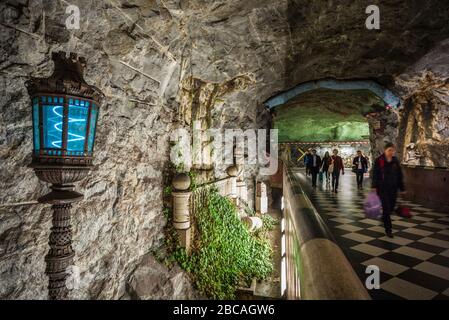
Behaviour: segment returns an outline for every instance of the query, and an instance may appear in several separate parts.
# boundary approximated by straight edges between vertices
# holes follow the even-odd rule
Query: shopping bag
[[[381,201],[376,192],[370,192],[365,200],[363,205],[365,214],[367,218],[376,219],[378,219],[382,214],[382,206]]]
[[[410,218],[412,216],[409,208],[404,206],[398,206],[398,207],[396,211],[399,216],[406,218]]]
[[[320,170],[319,175],[318,177],[320,182],[324,181],[323,180],[323,172],[321,171]]]

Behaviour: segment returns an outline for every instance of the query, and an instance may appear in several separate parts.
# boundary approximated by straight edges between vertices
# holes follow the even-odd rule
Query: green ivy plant
[[[188,174],[191,180],[190,189],[191,191],[195,191],[197,188],[198,183],[197,182],[197,173],[194,171],[192,170],[188,172]]]
[[[268,231],[273,230],[276,225],[279,224],[279,220],[275,218],[274,218],[268,214],[265,214],[261,216],[261,217],[263,224],[262,231]]]
[[[172,191],[173,191],[173,187],[171,186],[165,186],[163,191],[164,195],[171,195]]]
[[[272,256],[272,249],[264,233],[250,234],[238,216],[236,207],[227,197],[221,196],[216,189],[207,189],[207,201],[200,206],[194,218],[196,232],[191,250],[188,255],[183,248],[177,247],[173,249],[172,256],[173,260],[177,261],[181,267],[190,273],[197,288],[203,294],[214,299],[233,299],[238,286],[248,286],[253,278],[261,280],[265,278],[273,271]],[[173,244],[173,240],[168,240],[169,244]]]

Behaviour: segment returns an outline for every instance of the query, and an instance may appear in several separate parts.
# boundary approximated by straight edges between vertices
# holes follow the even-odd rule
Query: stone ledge
[[[304,271],[301,277],[301,290],[304,294],[303,298],[309,300],[370,300],[370,296],[364,287],[338,245],[327,239],[313,239],[303,244],[300,249],[301,261]]]

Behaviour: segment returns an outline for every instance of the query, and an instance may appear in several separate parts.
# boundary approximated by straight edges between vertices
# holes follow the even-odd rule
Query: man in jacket
[[[343,176],[344,174],[344,166],[342,158],[338,155],[338,151],[339,150],[335,149],[333,150],[332,161],[333,168],[332,175],[332,191],[336,193],[338,193],[339,182],[340,172],[340,170]]]
[[[398,190],[405,192],[402,173],[399,161],[394,155],[395,153],[395,146],[391,143],[387,143],[384,148],[384,153],[376,159],[373,166],[372,179],[372,187],[377,193],[382,203],[383,213],[383,220],[386,233],[388,237],[393,238],[392,231],[392,225],[390,215],[395,208]]]
[[[308,161],[308,165],[310,172],[312,176],[312,187],[315,188],[316,188],[316,186],[317,176],[320,170],[321,166],[321,157],[316,154],[316,150],[314,149],[312,149]]]
[[[357,155],[353,160],[353,170],[356,174],[356,176],[357,186],[359,190],[363,189],[363,181],[364,173],[367,172],[367,166],[368,168],[367,160],[362,154],[361,150],[357,150]]]

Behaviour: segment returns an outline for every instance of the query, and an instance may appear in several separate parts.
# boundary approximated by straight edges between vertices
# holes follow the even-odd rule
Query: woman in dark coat
[[[331,164],[332,160],[328,151],[327,150],[322,160],[322,165],[321,170],[325,176],[327,185],[329,182],[330,184],[330,180],[329,165]]]
[[[392,225],[390,216],[396,206],[397,194],[398,190],[405,192],[402,173],[399,160],[394,155],[396,150],[394,144],[390,143],[387,143],[384,148],[384,153],[376,159],[373,166],[372,181],[372,188],[375,189],[382,203],[383,213],[383,220],[387,236],[393,239],[392,230]]]

